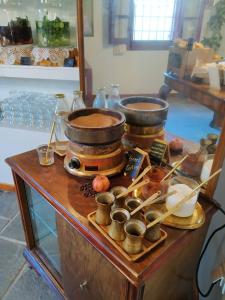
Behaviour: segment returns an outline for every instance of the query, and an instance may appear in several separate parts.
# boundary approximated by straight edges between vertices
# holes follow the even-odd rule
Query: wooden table
[[[124,258],[87,220],[87,215],[96,209],[95,199],[91,198],[85,198],[80,191],[80,187],[86,180],[74,177],[66,172],[63,167],[63,159],[55,155],[55,164],[48,167],[41,167],[38,162],[36,151],[30,151],[7,159],[7,163],[11,166],[15,182],[27,245],[24,253],[25,257],[30,264],[61,298],[72,299],[112,300],[119,299],[144,299],[148,300],[175,299],[197,299],[193,284],[195,268],[214,209],[203,201],[202,203],[206,213],[206,223],[200,228],[196,230],[187,230],[175,229],[163,226],[168,235],[167,239],[153,251],[145,256],[137,262],[131,262]],[[61,267],[57,266],[52,258],[51,253],[54,249],[53,244],[49,248],[41,241],[47,237],[43,232],[43,228],[50,228],[49,237],[59,244],[59,252],[58,257]],[[111,181],[111,185],[128,185],[128,181],[123,175],[114,177]],[[40,222],[42,218],[46,218],[45,225],[39,233]],[[49,216],[55,216],[57,227],[53,226],[54,222]],[[35,217],[37,212],[39,216],[37,220]],[[41,203],[42,209],[37,209]]]
[[[159,94],[162,99],[166,99],[171,90],[174,90],[191,99],[207,107],[214,112],[214,117],[211,123],[211,126],[217,128],[221,128],[224,120],[225,114],[225,87],[222,87],[220,91],[210,89],[209,85],[205,84],[199,84],[186,80],[177,78],[169,73],[164,73],[164,85],[160,89]]]

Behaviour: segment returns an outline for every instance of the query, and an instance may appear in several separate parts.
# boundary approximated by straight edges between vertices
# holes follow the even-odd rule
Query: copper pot
[[[113,210],[110,215],[112,223],[111,221],[111,223],[108,234],[112,239],[117,241],[121,241],[125,239],[124,224],[130,219],[130,215],[128,211],[124,209],[120,208]]]
[[[106,193],[100,193],[96,195],[95,200],[96,198],[97,208],[95,218],[96,223],[100,225],[109,225],[111,222],[110,214],[111,208],[112,204],[113,205],[115,198],[113,194],[108,192],[104,192]]]
[[[132,254],[137,254],[141,252],[143,248],[143,240],[146,229],[146,227],[144,223],[142,221],[134,219],[129,220],[124,226],[124,230],[126,234],[126,237],[123,243],[123,248],[127,253]]]
[[[112,143],[121,139],[124,133],[125,116],[121,113],[116,111],[105,109],[89,108],[77,110],[73,112],[66,116],[64,120],[66,125],[66,129],[65,131],[66,135],[70,141],[81,144],[92,145],[96,145],[107,144]],[[98,113],[114,117],[114,118],[118,119],[118,123],[111,126],[106,127],[88,128],[71,125],[70,122],[76,118],[82,116],[87,116],[95,113]]]

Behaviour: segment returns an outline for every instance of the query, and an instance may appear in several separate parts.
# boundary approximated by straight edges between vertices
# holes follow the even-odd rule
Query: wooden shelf
[[[77,67],[51,67],[33,66],[11,65],[0,65],[0,77],[7,78],[17,78],[36,79],[51,80],[72,81],[79,81],[79,68]]]

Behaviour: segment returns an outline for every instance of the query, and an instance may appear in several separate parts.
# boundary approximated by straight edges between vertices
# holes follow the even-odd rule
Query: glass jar
[[[202,169],[204,163],[207,159],[208,153],[205,145],[201,145],[199,149],[200,150],[195,151],[185,148],[184,150],[184,154],[188,154],[188,156],[181,165],[180,169],[182,173],[188,176],[193,177],[200,177]]]
[[[33,40],[32,36],[32,32],[30,22],[27,16],[28,14],[26,10],[26,3],[22,0],[13,0],[11,1],[1,1],[0,4],[0,42],[2,46],[11,45],[15,45],[32,44]]]
[[[111,84],[111,89],[110,94],[107,101],[107,107],[112,109],[116,109],[120,100],[120,94],[119,89],[120,85],[118,84]]]
[[[83,101],[83,96],[82,98],[83,92],[81,91],[74,91],[73,95],[74,94],[72,105],[71,107],[71,111],[78,110],[76,109],[81,109],[86,107]]]
[[[169,181],[169,185],[168,192],[174,192],[176,193],[166,198],[166,205],[167,211],[171,209],[175,206],[187,196],[191,194],[194,189],[198,186],[198,182],[197,182],[193,179],[182,176],[178,176],[171,178]],[[189,217],[193,214],[198,198],[199,190],[195,192],[195,193],[191,198],[182,204],[178,208],[174,213],[173,211],[173,215],[180,217]]]
[[[95,99],[93,103],[93,108],[105,108],[106,106],[106,100],[105,87],[98,89],[98,91],[96,95]]]
[[[70,22],[61,18],[63,9],[63,1],[59,0],[41,0],[38,7],[37,12],[38,10],[38,15],[36,21],[36,28],[37,42],[38,46],[43,47],[53,47],[70,46]]]
[[[55,129],[55,145],[56,151],[64,151],[67,149],[67,145],[68,139],[65,134],[65,124],[64,119],[68,112],[69,111],[68,106],[65,99],[65,95],[63,94],[56,94],[55,96],[57,100],[56,108],[55,113],[55,120],[56,124]]]

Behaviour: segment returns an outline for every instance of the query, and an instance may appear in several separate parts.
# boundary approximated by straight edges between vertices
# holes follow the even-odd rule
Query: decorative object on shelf
[[[21,17],[17,17],[17,18],[10,21],[9,24],[10,29],[12,34],[12,40],[14,45],[20,45],[31,44],[33,43],[32,32],[30,22],[27,16],[23,18]]]
[[[44,15],[42,19],[36,21],[36,26],[37,42],[38,46],[43,47],[53,47],[70,46],[70,24],[68,21],[64,21],[57,16],[52,20],[49,19],[48,15]]]
[[[64,67],[66,59],[73,59],[74,63],[73,66],[77,65],[78,59],[78,53],[77,49],[71,48],[41,48],[33,46],[17,46],[15,47],[0,47],[0,64],[18,65],[22,64],[21,62],[21,58],[26,57],[26,60],[30,59],[30,65],[44,66],[51,67]],[[72,55],[76,55],[73,58]]]

